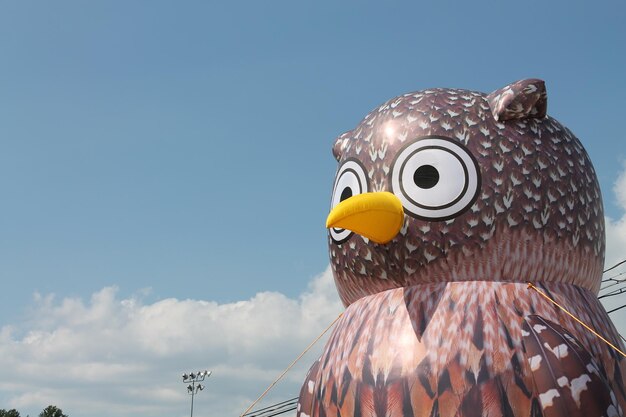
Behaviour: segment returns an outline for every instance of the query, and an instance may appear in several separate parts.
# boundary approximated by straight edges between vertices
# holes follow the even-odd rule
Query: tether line
[[[310,343],[304,351],[288,366],[275,381],[271,383],[269,387],[239,416],[242,417],[246,414],[259,402],[288,371],[301,359],[330,328],[340,319],[343,314],[342,311],[337,317],[314,341]]]
[[[558,303],[536,287],[532,283],[528,282],[528,288],[534,290],[543,297],[559,308],[571,317],[589,331],[608,345],[618,352],[623,356],[626,357],[626,354],[609,341],[594,330],[589,326],[583,322]]]

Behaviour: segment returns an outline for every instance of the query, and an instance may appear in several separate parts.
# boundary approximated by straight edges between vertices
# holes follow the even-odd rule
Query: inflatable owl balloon
[[[339,164],[332,195],[332,208],[328,218],[330,259],[338,292],[346,308],[318,361],[311,367],[301,390],[298,409],[299,417],[525,416],[622,416],[626,405],[624,357],[529,286],[529,282],[618,347],[622,346],[615,328],[597,298],[604,260],[604,215],[598,181],[588,155],[573,133],[546,113],[547,97],[543,80],[531,79],[516,82],[489,94],[457,89],[431,89],[395,97],[368,114],[356,128],[336,138],[332,151]]]

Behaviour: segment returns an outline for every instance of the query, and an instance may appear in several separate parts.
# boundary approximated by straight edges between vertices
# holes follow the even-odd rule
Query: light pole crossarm
[[[203,370],[196,373],[192,372],[188,374],[186,373],[182,374],[183,383],[189,384],[187,387],[188,394],[191,395],[191,402],[190,417],[193,417],[194,399],[195,394],[204,389],[204,386],[200,383],[210,376],[212,372],[207,370]]]

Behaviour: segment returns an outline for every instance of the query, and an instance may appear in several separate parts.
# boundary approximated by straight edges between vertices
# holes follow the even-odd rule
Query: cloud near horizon
[[[166,299],[145,305],[139,297],[119,299],[116,287],[107,287],[93,294],[88,304],[78,298],[57,299],[52,295],[36,295],[31,318],[21,325],[1,327],[0,336],[0,366],[3,370],[0,380],[0,408],[15,408],[23,414],[35,415],[48,404],[56,404],[69,415],[98,416],[110,415],[128,416],[140,413],[156,416],[188,415],[189,400],[180,376],[185,371],[210,369],[214,374],[205,381],[206,390],[199,394],[195,404],[211,415],[239,415],[326,326],[343,310],[334,287],[331,274],[329,269],[311,281],[308,290],[295,300],[276,292],[263,292],[246,301],[222,304],[210,301]],[[286,376],[266,402],[279,401],[296,396],[307,369],[323,346],[321,341],[313,351]]]

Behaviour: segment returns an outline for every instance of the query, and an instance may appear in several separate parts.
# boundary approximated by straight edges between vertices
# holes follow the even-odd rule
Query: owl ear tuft
[[[338,162],[339,162],[344,151],[348,141],[350,138],[351,130],[342,134],[338,137],[335,140],[332,150],[333,155]]]
[[[489,94],[487,98],[489,104],[493,115],[496,121],[516,120],[520,119],[533,118],[539,119],[546,117],[547,105],[547,95],[544,81],[539,79],[524,79],[508,85]]]

